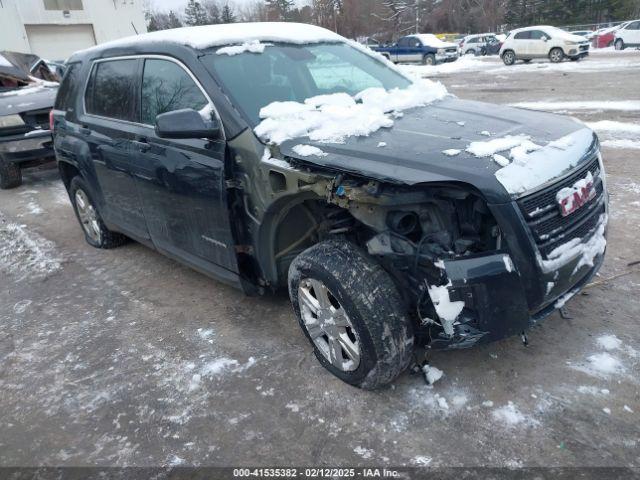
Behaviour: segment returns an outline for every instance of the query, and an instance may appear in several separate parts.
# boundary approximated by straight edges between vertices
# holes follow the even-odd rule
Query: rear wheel
[[[551,50],[549,54],[549,58],[552,63],[559,63],[563,60],[564,56],[564,53],[562,49],[557,47],[552,49]]]
[[[432,54],[428,54],[424,55],[422,62],[424,65],[428,65],[432,66],[436,64],[436,60],[434,55]]]
[[[9,189],[19,187],[22,183],[22,173],[19,165],[8,161],[0,154],[0,189]]]
[[[618,50],[624,50],[625,48],[624,41],[621,39],[617,39],[615,42],[615,49]]]
[[[505,65],[510,66],[514,64],[516,60],[516,57],[514,52],[510,50],[503,52],[502,58]]]
[[[127,239],[124,235],[111,231],[106,227],[97,210],[86,183],[80,176],[76,176],[71,180],[69,188],[69,195],[77,217],[84,232],[86,241],[91,245],[97,248],[107,249],[116,247],[126,243]]]
[[[475,55],[476,53],[474,49],[468,49],[465,53],[465,55]]]
[[[343,381],[361,388],[374,389],[388,384],[408,367],[413,353],[413,329],[400,295],[391,278],[382,267],[358,247],[349,242],[332,240],[319,243],[302,252],[292,263],[289,270],[289,294],[300,325],[313,347],[316,357],[325,368]]]

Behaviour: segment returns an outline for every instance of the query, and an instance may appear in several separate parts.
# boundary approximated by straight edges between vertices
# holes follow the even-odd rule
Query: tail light
[[[49,127],[52,132],[54,128],[54,113],[53,108],[49,113]]]

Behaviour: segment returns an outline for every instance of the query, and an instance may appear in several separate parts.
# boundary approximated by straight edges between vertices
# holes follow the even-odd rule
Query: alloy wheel
[[[78,189],[75,194],[75,202],[79,218],[82,226],[86,234],[95,242],[99,243],[101,239],[101,232],[97,213],[94,208],[85,192],[81,189]]]
[[[306,330],[314,344],[327,361],[340,370],[346,372],[356,370],[360,363],[360,341],[351,321],[343,307],[322,281],[310,278],[306,278],[299,284],[298,295],[301,316]]]

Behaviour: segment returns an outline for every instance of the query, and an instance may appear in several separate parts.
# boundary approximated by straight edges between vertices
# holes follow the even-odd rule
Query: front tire
[[[10,189],[18,187],[22,184],[22,172],[19,165],[8,161],[3,158],[0,153],[0,189]]]
[[[615,49],[618,50],[623,50],[626,48],[623,40],[621,39],[617,39],[615,42]]]
[[[559,63],[563,60],[564,56],[564,51],[560,48],[557,47],[552,49],[551,50],[549,54],[549,58],[552,63]]]
[[[436,60],[434,55],[432,54],[427,54],[425,55],[424,55],[422,63],[425,65],[433,66],[436,64]]]
[[[92,246],[96,248],[108,249],[117,247],[127,242],[127,238],[123,235],[109,230],[105,225],[96,207],[87,184],[80,176],[76,176],[71,181],[69,187],[69,195],[77,218],[80,223],[84,233],[86,241]]]
[[[412,358],[414,337],[412,325],[401,297],[389,274],[376,262],[358,247],[347,241],[330,240],[314,245],[297,256],[289,268],[289,292],[295,313],[301,327],[313,346],[315,355],[321,364],[334,375],[349,384],[365,389],[375,389],[390,383],[407,368]]]
[[[516,57],[514,52],[510,50],[509,50],[505,52],[504,52],[502,56],[503,63],[508,66],[510,66],[514,64],[516,60]]]

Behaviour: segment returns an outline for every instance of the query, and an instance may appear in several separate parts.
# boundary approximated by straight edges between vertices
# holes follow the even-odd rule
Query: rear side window
[[[530,38],[532,39],[539,40],[543,38],[549,38],[550,36],[551,35],[547,35],[545,32],[541,31],[531,31],[530,34]]]
[[[73,63],[68,65],[63,79],[58,91],[54,107],[57,110],[73,111],[73,107],[72,103],[73,99],[73,94],[76,89],[80,79],[79,77],[81,64],[79,63]]]
[[[520,32],[516,34],[515,33],[514,39],[517,40],[526,39],[530,39],[531,32],[529,31],[523,31],[525,32]]]
[[[135,82],[138,59],[116,60],[97,63],[94,67],[85,96],[85,101],[87,113],[104,117],[131,121],[135,120],[134,116]]]
[[[189,108],[198,111],[207,106],[209,102],[191,76],[181,67],[175,63],[167,60],[149,59],[145,61],[143,77],[141,101],[141,122],[148,125],[154,125],[157,115],[172,111]]]

